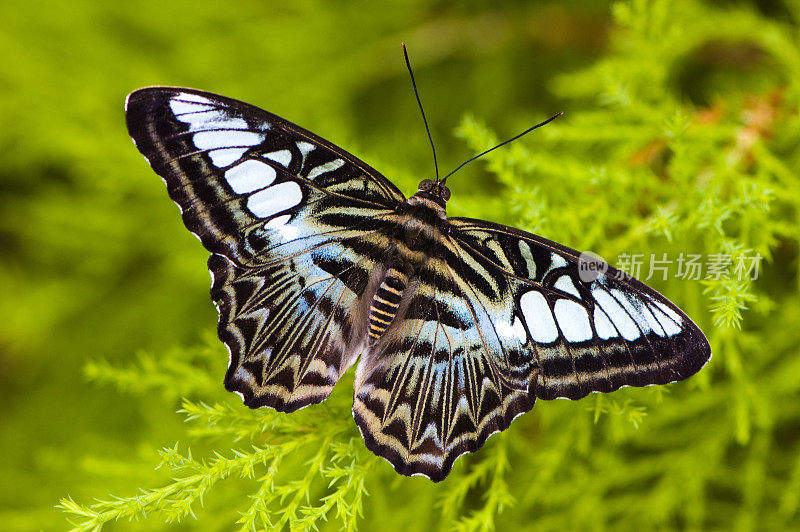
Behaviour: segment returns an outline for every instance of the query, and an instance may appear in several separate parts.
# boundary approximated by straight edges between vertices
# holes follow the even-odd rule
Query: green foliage
[[[366,11],[357,4],[313,2],[278,8],[248,1],[229,11],[193,3],[14,5],[0,5],[0,45],[8,57],[0,66],[0,151],[6,156],[0,172],[0,312],[6,318],[0,329],[0,522],[9,530],[64,528],[65,514],[76,530],[222,529],[505,530],[675,529],[800,530],[800,261],[800,55],[798,2],[747,4],[630,0],[602,10],[588,2],[449,6],[418,0]],[[678,303],[708,334],[715,358],[687,383],[594,395],[579,402],[541,402],[478,452],[461,459],[443,483],[397,476],[387,463],[366,450],[350,413],[353,377],[347,374],[328,401],[289,415],[263,409],[251,411],[221,386],[228,354],[214,335],[214,316],[206,297],[205,251],[184,230],[162,187],[126,139],[119,102],[130,89],[149,84],[189,85],[240,97],[298,122],[362,156],[407,191],[428,174],[430,157],[398,46],[406,39],[442,160],[454,160],[485,148],[560,109],[566,116],[453,175],[449,213],[511,224],[582,250],[593,250],[614,264],[644,253],[643,278],[648,277],[649,256],[672,260],[666,280],[657,269],[648,283]],[[679,256],[730,260],[728,274],[684,280],[675,276]],[[757,278],[736,275],[737,263],[762,256]],[[443,128],[470,108],[454,135]]]

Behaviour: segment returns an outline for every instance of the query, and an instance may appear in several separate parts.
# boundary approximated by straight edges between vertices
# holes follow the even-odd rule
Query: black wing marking
[[[668,383],[684,379],[696,373],[710,358],[710,345],[700,329],[674,304],[644,284],[610,267],[593,281],[584,282],[579,275],[577,251],[528,233],[477,219],[450,218],[452,237],[469,253],[468,276],[476,280],[491,279],[495,285],[509,287],[500,314],[513,313],[523,326],[530,343],[527,351],[539,369],[538,397],[544,399],[560,397],[578,399],[592,392],[609,392],[626,385],[637,386]]]

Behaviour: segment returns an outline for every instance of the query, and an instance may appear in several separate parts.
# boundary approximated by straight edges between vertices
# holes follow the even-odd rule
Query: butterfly
[[[679,381],[696,373],[710,357],[710,345],[701,331],[678,307],[644,284],[609,267],[587,281],[580,271],[580,254],[573,249],[517,229],[482,220],[446,216],[450,189],[440,180],[423,180],[410,199],[378,171],[340,148],[293,123],[241,101],[187,88],[151,87],[132,92],[126,102],[127,128],[137,147],[165,182],[169,195],[181,209],[183,222],[210,253],[211,296],[219,311],[218,335],[231,351],[224,387],[242,396],[245,405],[289,412],[325,400],[344,372],[357,362],[352,413],[368,448],[389,461],[402,475],[423,475],[436,482],[446,478],[458,456],[479,449],[490,435],[508,428],[513,419],[532,408],[536,399],[581,398],[593,392]]]

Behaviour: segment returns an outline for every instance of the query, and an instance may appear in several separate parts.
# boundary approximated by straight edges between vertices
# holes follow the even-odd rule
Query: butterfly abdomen
[[[369,312],[369,331],[368,333],[372,341],[379,339],[387,329],[396,315],[402,299],[403,293],[406,287],[408,280],[407,276],[402,272],[395,268],[390,268],[387,272],[385,278],[377,290],[372,299]]]

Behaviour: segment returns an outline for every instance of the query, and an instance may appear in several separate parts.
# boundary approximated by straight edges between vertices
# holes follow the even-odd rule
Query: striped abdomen
[[[386,277],[379,287],[374,296],[371,303],[369,313],[369,335],[371,340],[377,340],[386,330],[395,316],[400,305],[402,295],[407,283],[407,276],[400,271],[394,268],[390,268],[387,273]]]

